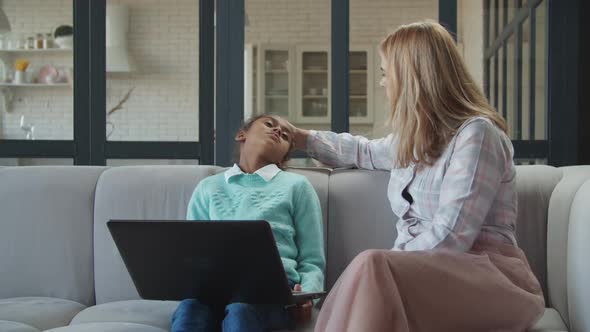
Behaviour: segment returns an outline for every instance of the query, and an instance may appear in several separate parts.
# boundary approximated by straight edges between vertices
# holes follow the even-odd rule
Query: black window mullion
[[[73,55],[73,73],[74,77],[73,88],[73,121],[73,135],[75,150],[74,165],[90,165],[90,111],[89,102],[90,98],[89,73],[88,69],[90,65],[89,58],[90,53],[89,49],[90,29],[89,23],[90,9],[90,1],[73,1],[74,50]]]
[[[216,108],[215,165],[227,166],[231,165],[234,141],[233,136],[243,121],[244,93],[244,0],[217,0],[216,41],[217,56],[216,69]]]
[[[439,21],[451,34],[456,42],[457,36],[457,0],[439,0]]]
[[[536,12],[535,7],[529,7],[529,78],[528,76],[529,84],[529,137],[530,141],[535,139],[535,108],[536,86],[536,16]]]
[[[200,157],[200,143],[194,142],[181,142],[149,141],[109,141],[105,146],[105,157],[109,159],[195,159],[199,159],[200,164],[206,164]]]
[[[349,53],[349,0],[332,0],[331,5],[331,108],[331,130],[335,132],[349,132],[349,77],[348,73]]]
[[[67,140],[0,140],[0,158],[17,158],[21,157],[32,158],[71,158],[76,156],[76,147],[73,141]],[[74,163],[76,163],[76,159],[74,157]]]
[[[90,11],[89,20],[90,24],[89,47],[89,79],[87,83],[89,88],[90,134],[90,165],[106,165],[105,149],[106,137],[106,31],[106,0],[99,1],[89,1],[90,7]]]
[[[199,144],[200,148],[199,159],[200,164],[210,165],[214,164],[214,124],[215,122],[214,105],[214,14],[215,0],[199,0],[199,93]]]

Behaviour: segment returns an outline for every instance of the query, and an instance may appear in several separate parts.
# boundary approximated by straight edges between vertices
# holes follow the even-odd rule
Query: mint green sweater
[[[310,292],[323,290],[325,261],[323,246],[321,207],[316,192],[305,177],[297,174],[281,171],[267,183],[259,174],[241,174],[230,177],[227,183],[223,172],[201,180],[194,191],[187,209],[187,220],[266,220],[270,224],[283,265],[289,279],[301,285],[303,291]]]

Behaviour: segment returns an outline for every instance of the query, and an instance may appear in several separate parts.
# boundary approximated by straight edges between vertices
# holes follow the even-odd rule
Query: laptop
[[[256,304],[277,304],[290,305],[304,303],[312,299],[321,298],[326,292],[293,292],[290,287],[276,245],[270,226],[266,221],[204,221],[110,220],[107,225],[127,269],[139,294],[143,299],[156,300],[181,300],[193,297],[206,304],[225,304],[237,302]]]

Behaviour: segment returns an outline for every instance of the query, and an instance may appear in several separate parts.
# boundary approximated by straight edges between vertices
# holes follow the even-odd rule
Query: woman
[[[400,27],[380,44],[381,64],[383,75],[380,83],[385,89],[389,102],[392,134],[382,139],[368,140],[362,137],[294,128],[296,147],[306,151],[313,157],[331,166],[389,170],[391,175],[387,193],[393,212],[398,216],[396,241],[393,250],[369,250],[358,255],[339,278],[325,301],[316,325],[316,331],[522,331],[534,323],[544,312],[544,301],[541,288],[515,238],[517,204],[512,144],[506,134],[507,124],[490,106],[468,72],[449,33],[439,23],[421,22]]]

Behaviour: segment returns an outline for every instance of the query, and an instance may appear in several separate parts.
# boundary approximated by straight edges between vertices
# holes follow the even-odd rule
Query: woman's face
[[[391,80],[389,76],[389,73],[386,71],[389,66],[388,65],[387,59],[381,53],[381,62],[380,66],[381,70],[381,75],[382,75],[379,83],[381,87],[385,88],[385,91],[388,99],[391,99],[390,92],[390,88]]]

